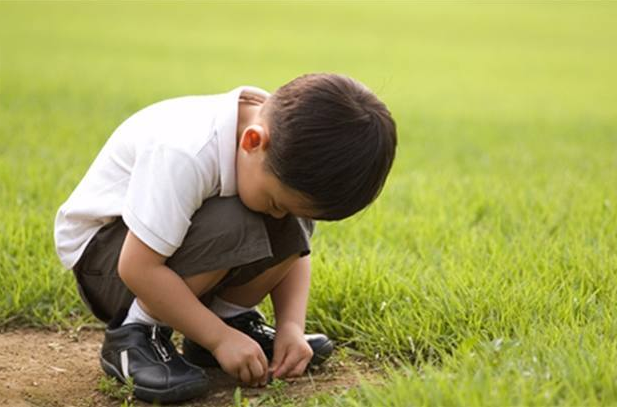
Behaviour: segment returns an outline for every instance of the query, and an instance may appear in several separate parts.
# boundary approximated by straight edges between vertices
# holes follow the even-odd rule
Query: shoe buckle
[[[155,350],[163,362],[167,362],[171,360],[171,357],[165,346],[161,344],[160,339],[158,333],[159,329],[157,325],[153,325],[151,332],[151,342]]]
[[[266,323],[264,319],[260,317],[260,318],[251,319],[249,323],[253,330],[258,332],[264,337],[270,340],[274,338],[274,336],[271,331],[271,328]],[[270,328],[270,329],[267,329],[267,327]]]

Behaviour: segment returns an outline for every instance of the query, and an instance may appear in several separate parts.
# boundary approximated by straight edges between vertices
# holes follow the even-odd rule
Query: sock
[[[139,304],[136,298],[133,301],[126,317],[122,324],[125,325],[131,323],[138,323],[146,325],[166,325],[159,321],[153,318],[144,311]]]
[[[208,307],[211,311],[221,318],[230,318],[255,309],[255,307],[251,307],[249,308],[228,302],[224,300],[217,296],[215,296],[211,302]]]

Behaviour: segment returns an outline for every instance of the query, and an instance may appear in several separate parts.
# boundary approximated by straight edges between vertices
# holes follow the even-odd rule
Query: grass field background
[[[383,386],[367,386],[338,395],[318,395],[307,404],[368,405],[617,405],[617,24],[617,6],[613,3],[576,3],[506,4],[370,2],[256,3],[114,3],[0,2],[0,326],[72,326],[93,322],[78,299],[71,273],[62,269],[53,249],[53,220],[58,206],[68,197],[111,132],[133,112],[156,101],[178,95],[220,93],[246,83],[272,90],[302,73],[318,71],[343,72],[368,84],[390,107],[397,121],[400,143],[394,168],[381,198],[360,216],[338,223],[321,223],[314,240],[313,276],[308,328],[323,331],[381,366],[399,366],[387,374]]]

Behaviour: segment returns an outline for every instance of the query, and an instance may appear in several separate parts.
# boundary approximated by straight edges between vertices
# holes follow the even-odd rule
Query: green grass
[[[617,405],[617,52],[617,7],[610,3],[496,5],[490,4],[318,3],[206,4],[0,3],[0,279],[2,286],[0,325],[74,325],[93,321],[78,300],[71,273],[63,270],[53,250],[53,220],[57,207],[65,200],[114,128],[134,111],[159,99],[185,94],[224,92],[243,83],[273,89],[303,72],[340,71],[365,82],[391,107],[399,128],[400,144],[396,164],[383,195],[371,208],[354,218],[335,224],[320,224],[314,242],[314,281],[309,309],[310,328],[322,330],[378,363],[405,365],[388,375],[383,386],[366,385],[338,396],[320,395],[306,404],[361,405]]]

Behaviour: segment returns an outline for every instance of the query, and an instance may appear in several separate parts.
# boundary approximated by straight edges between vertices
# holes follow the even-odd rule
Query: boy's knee
[[[191,220],[191,226],[180,248],[167,261],[167,265],[182,276],[201,275],[204,271],[217,270],[231,270],[227,274],[216,280],[236,286],[246,284],[262,273],[283,263],[289,264],[300,256],[310,253],[309,240],[314,226],[312,221],[288,216],[282,219],[276,219],[250,210],[244,206],[238,197],[219,198],[215,197],[205,201],[201,208],[197,210]],[[209,276],[195,277],[195,281],[205,280],[197,284],[193,292],[210,290]]]
[[[261,216],[245,208],[237,197],[231,197],[225,198],[215,197],[204,201],[202,207],[197,210],[191,219],[191,225],[183,241],[182,245],[167,261],[167,265],[181,275],[193,275],[212,270],[228,270],[241,264],[249,263],[263,256],[262,252],[267,252],[267,233]]]

